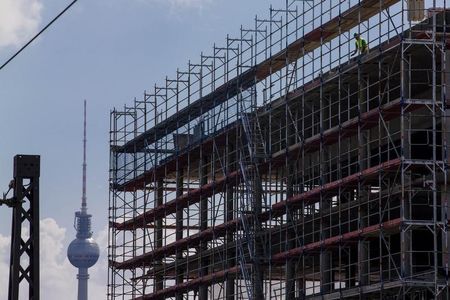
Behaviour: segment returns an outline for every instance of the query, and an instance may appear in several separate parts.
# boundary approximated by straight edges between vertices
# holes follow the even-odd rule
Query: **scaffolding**
[[[256,17],[252,29],[241,27],[239,37],[227,36],[225,46],[214,45],[211,55],[202,54],[198,63],[189,62],[185,71],[178,70],[173,78],[145,92],[142,100],[135,99],[133,105],[111,111],[108,299],[398,299],[449,299],[448,280],[448,175],[450,124],[448,120],[450,104],[450,50],[446,32],[450,15],[445,0],[286,0],[282,9],[270,8],[268,18]],[[352,56],[355,32],[368,42],[370,51]]]

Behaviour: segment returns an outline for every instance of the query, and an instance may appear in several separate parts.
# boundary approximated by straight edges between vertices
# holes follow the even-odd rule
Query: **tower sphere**
[[[68,258],[72,265],[78,268],[89,268],[93,266],[98,260],[100,252],[98,244],[91,238],[85,239],[81,239],[75,238],[70,244],[68,248],[67,254]]]

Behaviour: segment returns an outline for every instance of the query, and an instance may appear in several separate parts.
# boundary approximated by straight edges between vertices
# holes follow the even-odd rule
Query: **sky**
[[[141,98],[145,90],[173,75],[178,67],[184,68],[189,60],[196,62],[201,52],[208,54],[214,44],[223,45],[227,33],[237,36],[241,24],[252,26],[255,15],[267,16],[270,3],[281,8],[285,0],[80,0],[75,6],[29,47],[0,72],[0,192],[5,191],[13,173],[13,157],[17,154],[41,154],[41,184],[40,188],[41,222],[41,299],[76,299],[76,269],[71,266],[66,257],[67,246],[74,237],[73,220],[74,212],[80,208],[82,163],[82,112],[84,99],[88,100],[88,208],[93,217],[94,237],[101,247],[100,261],[90,271],[90,299],[106,299],[109,136],[109,113],[115,107],[119,108],[132,103],[134,97]],[[0,65],[6,60],[68,4],[70,0],[0,0]],[[0,212],[0,299],[6,299],[9,260],[11,209],[1,206]],[[21,299],[27,299],[23,293]]]

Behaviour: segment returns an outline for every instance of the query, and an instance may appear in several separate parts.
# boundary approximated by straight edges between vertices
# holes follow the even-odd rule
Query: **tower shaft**
[[[87,268],[79,268],[78,271],[79,271],[77,276],[78,282],[78,300],[87,300],[88,298],[88,281],[89,277],[88,270]]]

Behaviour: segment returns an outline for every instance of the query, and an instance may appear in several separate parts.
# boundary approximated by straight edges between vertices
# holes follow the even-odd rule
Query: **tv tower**
[[[99,257],[99,249],[98,244],[92,239],[91,222],[91,216],[87,212],[86,181],[86,99],[84,102],[84,128],[83,151],[83,167],[82,190],[82,197],[81,210],[75,213],[74,227],[77,232],[76,237],[69,245],[67,253],[68,258],[72,265],[79,269],[77,277],[78,281],[78,300],[88,300],[88,278],[89,280],[88,268],[92,267],[97,261]]]

